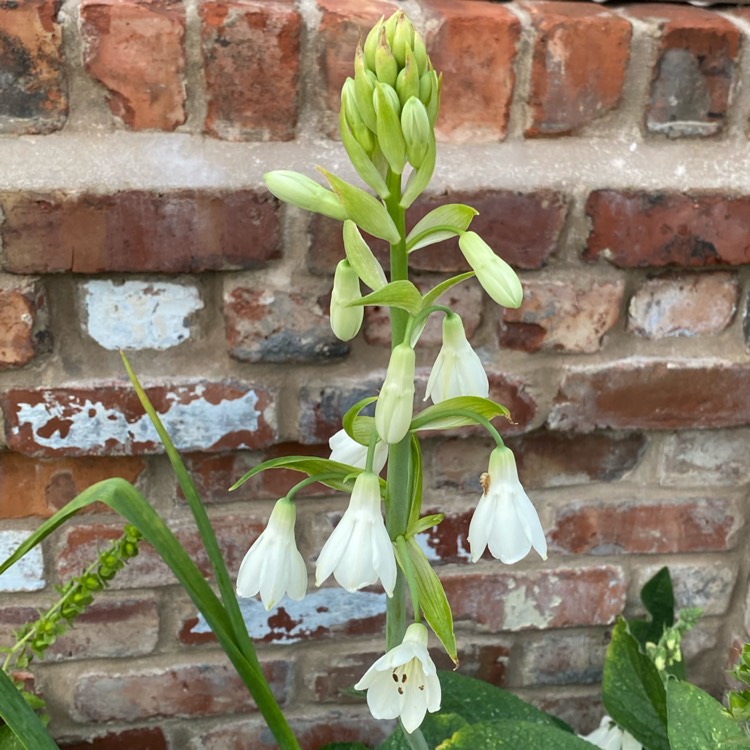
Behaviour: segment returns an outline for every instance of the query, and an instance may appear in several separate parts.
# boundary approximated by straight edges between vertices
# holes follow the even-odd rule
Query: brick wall
[[[435,435],[426,442],[427,508],[441,508],[448,519],[425,539],[454,607],[464,670],[512,689],[586,730],[599,720],[598,685],[608,628],[621,610],[638,611],[638,588],[661,564],[671,565],[680,605],[702,606],[706,615],[686,644],[693,677],[718,693],[731,644],[747,635],[748,566],[745,560],[750,428],[750,329],[746,292],[750,254],[750,10],[647,4],[604,7],[586,2],[411,0],[404,7],[427,35],[435,66],[446,73],[434,193],[413,209],[413,222],[437,201],[464,200],[481,210],[474,227],[520,272],[527,296],[520,310],[501,313],[470,283],[449,292],[490,374],[492,396],[510,406],[515,421],[503,427],[549,535],[551,559],[504,567],[496,562],[467,563],[466,532],[490,446],[479,433]],[[286,453],[322,453],[345,408],[380,385],[387,357],[385,312],[369,309],[363,336],[345,345],[329,333],[326,308],[333,268],[343,251],[335,223],[280,206],[264,191],[260,175],[271,167],[310,170],[317,162],[349,176],[335,133],[337,99],[359,32],[394,7],[385,0],[3,0],[0,4],[0,405],[5,426],[0,463],[0,552],[3,556],[30,530],[87,485],[114,474],[138,483],[205,567],[184,502],[129,389],[116,350],[126,350],[195,472],[233,571],[290,478],[269,473],[231,497],[225,490],[250,464]],[[154,554],[146,548],[36,673],[49,702],[54,733],[70,748],[269,748],[274,746],[194,610]],[[325,588],[269,614],[250,605],[262,663],[308,749],[330,739],[373,739],[384,731],[340,694],[382,649],[383,596]],[[117,518],[97,509],[74,520],[1,580],[0,631],[5,635],[50,600],[55,584],[74,573],[119,530]],[[304,555],[312,561],[344,503],[310,487],[298,510]],[[457,248],[448,243],[413,256],[425,284],[465,268]],[[440,338],[433,326],[419,355],[424,381]]]

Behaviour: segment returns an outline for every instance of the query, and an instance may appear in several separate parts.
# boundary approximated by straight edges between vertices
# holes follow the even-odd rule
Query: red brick
[[[570,435],[542,430],[507,439],[507,444],[514,452],[521,481],[527,489],[585,484],[592,481],[615,481],[639,464],[646,445],[645,437],[640,434],[622,434],[601,432],[584,435]],[[492,441],[471,438],[446,440],[422,446],[431,468],[429,474],[436,488],[453,488],[480,493],[479,476],[487,470],[488,459],[493,446]]]
[[[96,559],[98,553],[122,534],[122,524],[115,526],[103,523],[72,526],[60,534],[59,549],[56,559],[56,571],[58,580],[65,581],[78,574]],[[212,522],[226,564],[231,576],[236,573],[244,555],[263,529],[269,511],[254,510],[240,517],[234,516],[214,518]],[[157,552],[147,542],[141,542],[138,556],[129,561],[113,580],[111,587],[115,590],[134,588],[157,587],[175,584],[175,579]],[[192,521],[182,520],[170,523],[173,532],[204,575],[212,576],[212,568],[199,535]]]
[[[0,369],[11,367],[22,367],[30,362],[39,354],[49,350],[50,338],[48,327],[48,314],[44,290],[41,285],[34,283],[26,283],[7,289],[0,289]]]
[[[654,22],[660,33],[659,50],[652,77],[649,105],[646,111],[646,125],[649,131],[674,137],[715,135],[723,129],[729,106],[741,41],[740,29],[714,12],[697,8],[649,4],[629,6],[627,10],[629,15]]]
[[[145,468],[143,459],[136,457],[114,458],[106,457],[67,459],[36,459],[10,452],[0,453],[0,518],[21,518],[31,516],[48,517],[61,508],[86,488],[109,477],[119,476],[135,484]],[[104,507],[97,504],[91,508],[100,510]]]
[[[515,81],[514,62],[521,34],[521,25],[515,15],[505,8],[488,2],[474,2],[470,4],[457,4],[451,0],[428,0],[425,10],[432,18],[432,24],[426,40],[432,61],[438,73],[444,74],[440,113],[436,129],[439,137],[452,141],[493,141],[505,139]]]
[[[267,2],[260,0],[208,0],[198,5],[202,23],[201,37],[205,71],[208,109],[205,128],[210,135],[229,140],[289,140],[293,138],[297,119],[301,18],[291,1]]]
[[[81,30],[84,46],[84,66],[87,72],[108,89],[108,103],[112,113],[133,130],[154,129],[171,131],[185,122],[185,13],[181,2],[174,0],[83,0],[80,8]]]
[[[324,82],[323,95],[323,106],[331,112],[339,113],[340,93],[346,78],[354,75],[354,59],[356,46],[360,38],[364,39],[369,31],[377,22],[381,16],[389,16],[397,10],[397,5],[383,0],[317,0],[317,8],[321,15],[316,37],[319,63]],[[333,130],[338,134],[337,127]]]
[[[453,287],[439,299],[439,303],[447,306],[461,316],[467,337],[471,340],[482,321],[482,311],[484,294],[478,282],[474,280],[469,280]],[[373,306],[366,308],[364,330],[364,335],[367,342],[372,345],[391,346],[390,316],[388,308]],[[441,347],[443,314],[431,315],[419,340],[422,347]],[[422,293],[427,292],[448,277],[421,276],[413,280]]]
[[[527,280],[523,282],[524,298],[519,309],[504,309],[499,327],[499,343],[505,347],[530,352],[541,350],[580,353],[598,352],[602,345],[602,338],[618,321],[624,293],[624,283],[621,279],[600,282],[578,276],[579,280],[570,282],[560,281]]]
[[[470,228],[478,233],[511,265],[519,269],[537,269],[544,266],[557,249],[559,236],[564,225],[567,211],[567,199],[559,193],[549,190],[542,190],[526,193],[503,190],[488,190],[475,193],[463,192],[452,192],[419,200],[409,212],[407,218],[408,231],[433,208],[448,203],[464,203],[479,211]],[[307,257],[307,268],[315,274],[332,275],[338,261],[345,255],[340,222],[316,215],[310,222],[310,242]],[[409,256],[410,267],[417,271],[447,273],[465,272],[470,268],[458,246],[457,240],[447,240],[416,251]],[[371,248],[385,268],[389,266],[388,247],[383,241],[368,239]]]
[[[672,274],[648,280],[638,289],[631,299],[629,305],[628,328],[635,334],[654,339],[673,336],[715,335],[721,333],[732,321],[738,305],[740,289],[736,275],[722,272],[707,274]]]
[[[548,688],[542,692],[535,691],[521,697],[536,707],[559,718],[564,721],[578,733],[587,734],[598,728],[602,717],[607,713],[602,703],[601,689],[598,685],[594,692],[589,689],[578,688],[573,690],[569,687],[557,694],[553,692]]]
[[[554,525],[546,534],[553,548],[574,554],[619,554],[624,553],[657,554],[724,551],[734,547],[738,530],[744,525],[734,501],[724,498],[711,498],[649,501],[645,500],[622,500],[606,502],[574,501],[557,508]]]
[[[343,692],[351,689],[373,663],[382,655],[382,651],[373,651],[369,649],[360,649],[350,653],[342,654],[338,648],[337,652],[311,670],[306,676],[306,682],[317,700],[324,703],[329,702],[348,704],[359,704],[361,699]]]
[[[724,427],[750,423],[750,401],[745,397],[749,372],[746,367],[721,361],[644,359],[636,358],[615,363],[570,369],[565,376],[547,422],[555,429],[589,431],[596,428],[635,429],[664,429]]]
[[[674,265],[696,267],[718,265],[738,265],[750,262],[750,243],[746,229],[750,221],[750,198],[714,194],[654,193],[639,191],[600,190],[591,193],[586,204],[586,212],[593,225],[583,257],[589,260],[602,256],[620,268]]]
[[[83,384],[76,388],[12,389],[1,395],[0,402],[4,413],[8,446],[15,451],[32,456],[69,456],[126,455],[162,452],[162,446],[133,389],[121,383],[108,382]],[[179,450],[214,452],[245,448],[260,448],[275,441],[277,427],[266,420],[272,413],[273,395],[264,389],[233,381],[214,382],[192,381],[147,388],[147,394]]]
[[[204,657],[199,664],[176,664],[171,667],[141,666],[118,672],[92,671],[81,673],[72,689],[71,716],[77,721],[135,721],[153,718],[189,717],[246,712],[252,709],[253,703],[241,679],[229,664]],[[274,693],[282,705],[286,702],[292,677],[292,668],[288,662],[276,660],[264,663],[264,670]]]
[[[225,289],[224,303],[227,343],[230,355],[235,359],[245,362],[298,363],[321,363],[342,358],[349,353],[349,345],[335,337],[331,329],[326,305],[308,288],[305,293],[290,292],[280,287],[265,285],[261,289],[240,285],[233,285]]]
[[[136,748],[140,750],[170,750],[166,738],[161,728],[127,729],[122,731],[101,733],[83,738],[66,736],[56,738],[58,745],[65,750],[132,750]]]
[[[526,137],[568,135],[589,124],[618,105],[622,92],[629,56],[629,49],[632,30],[628,21],[608,10],[584,3],[537,2],[524,4],[529,11],[536,34],[533,54],[529,100],[530,122],[526,130]]]
[[[156,272],[175,273],[256,268],[279,256],[279,231],[276,201],[249,189],[229,192],[183,190],[171,192],[127,191],[110,195],[66,193],[0,193],[0,206],[5,218],[0,230],[4,252],[4,268],[14,273],[49,273]]]
[[[305,478],[304,474],[288,469],[276,469],[263,472],[258,476],[257,488],[255,496],[271,498],[278,498],[284,496],[292,486]],[[305,445],[297,443],[282,443],[270,447],[264,452],[263,461],[286,456],[308,455],[328,458],[331,449],[326,445]],[[298,497],[322,495],[329,495],[333,492],[323,485],[316,483],[299,490]]]
[[[62,41],[61,26],[56,21],[62,0],[27,0],[23,2],[4,2],[0,8],[0,36],[2,43],[0,50],[0,67],[3,71],[2,96],[0,103],[0,134],[34,134],[47,133],[62,128],[66,122],[68,107],[67,90],[62,59]]]
[[[159,635],[159,617],[155,601],[151,598],[127,599],[116,600],[109,598],[100,598],[80,616],[76,618],[74,627],[68,630],[45,654],[45,662],[75,659],[116,658],[141,656],[151,653],[157,644]],[[39,615],[38,610],[30,607],[17,607],[0,610],[0,633],[4,644],[11,643],[10,632],[26,623],[35,621]],[[139,633],[135,639],[133,633]]]
[[[623,571],[620,567],[605,565],[583,568],[545,566],[537,571],[525,571],[504,567],[498,561],[471,573],[464,569],[459,574],[445,575],[441,578],[456,621],[472,620],[490,632],[531,630],[611,624],[622,611],[625,603],[626,586]]]

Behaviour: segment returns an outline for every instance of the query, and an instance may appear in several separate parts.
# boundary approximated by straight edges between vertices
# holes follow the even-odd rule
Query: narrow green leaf
[[[369,434],[364,442],[357,437],[355,429],[355,421],[361,411],[367,406],[377,401],[377,396],[367,397],[361,400],[348,409],[343,418],[342,425],[348,435],[359,442],[363,445],[369,445]],[[374,418],[373,423],[374,426]]]
[[[319,166],[319,171],[325,176],[343,206],[347,216],[365,231],[374,236],[385,240],[392,244],[398,243],[401,236],[396,226],[384,205],[368,192],[341,179]]]
[[[438,525],[444,520],[445,514],[441,513],[433,514],[419,518],[412,524],[411,523],[406,533],[410,536],[414,536]]]
[[[287,456],[268,460],[257,465],[244,474],[230,489],[230,492],[238,488],[253,476],[265,470],[283,468],[290,469],[304,473],[310,476],[317,474],[335,475],[324,478],[320,482],[334,489],[347,492],[351,492],[351,487],[345,478],[351,475],[357,476],[362,470],[327,459],[308,456]]]
[[[23,743],[13,732],[8,725],[3,724],[0,728],[0,750],[24,750],[26,746]]]
[[[413,473],[412,478],[409,484],[412,488],[412,495],[410,505],[410,512],[407,529],[409,529],[417,524],[421,512],[423,489],[423,469],[421,449],[418,437],[412,433],[411,446],[412,460],[411,464]]]
[[[413,283],[407,280],[396,280],[350,304],[351,306],[370,305],[380,305],[391,306],[403,309],[414,315],[422,308],[422,295]]]
[[[739,724],[725,713],[723,706],[712,697],[696,686],[676,679],[669,679],[666,690],[667,696],[668,733],[671,750],[738,750],[742,747],[750,747],[750,741],[745,734]]]
[[[51,737],[45,728],[40,719],[29,706],[10,678],[4,671],[0,670],[0,717],[18,740],[19,746],[31,750],[58,750],[58,746]]]
[[[437,285],[423,296],[423,309],[424,309],[435,303],[442,295],[452,287],[475,276],[475,272],[471,271],[450,278]]]
[[[469,725],[460,729],[447,739],[437,746],[436,750],[477,750],[477,748],[510,750],[591,750],[592,744],[556,727],[511,719]]]
[[[476,424],[476,420],[463,414],[457,414],[457,412],[473,412],[486,419],[490,420],[498,416],[509,418],[510,412],[506,407],[493,401],[479,397],[456,397],[436,404],[425,409],[412,419],[410,430],[418,430],[451,429],[457,427]]]
[[[420,220],[415,227],[411,230],[406,239],[406,247],[408,252],[412,252],[420,248],[436,243],[454,236],[467,229],[474,216],[478,215],[478,211],[472,207],[462,204],[445,204],[433,210]]]
[[[422,194],[429,184],[434,171],[436,160],[436,144],[433,132],[427,155],[419,168],[414,170],[410,175],[407,181],[406,188],[399,204],[401,208],[407,209]]]
[[[357,226],[352,220],[346,220],[343,226],[343,235],[345,250],[348,261],[359,277],[371,290],[378,290],[385,286],[387,281],[383,268],[361,235]]]
[[[605,661],[602,687],[603,701],[608,714],[621,726],[626,729],[640,742],[651,750],[670,750],[667,728],[666,692],[660,676],[650,659],[640,652],[637,641],[629,634],[624,620],[619,620],[613,631]]]
[[[415,540],[410,538],[406,545],[417,587],[420,605],[425,618],[443,645],[448,655],[454,663],[458,664],[457,648],[453,626],[453,621],[451,609],[441,583],[425,555]]]

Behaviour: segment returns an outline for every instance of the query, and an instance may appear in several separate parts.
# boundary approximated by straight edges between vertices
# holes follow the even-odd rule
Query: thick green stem
[[[411,470],[410,434],[401,441],[389,447],[387,482],[387,493],[389,500],[387,510],[386,525],[392,540],[406,533],[409,514]],[[398,205],[401,199],[401,176],[388,171],[387,182],[391,195],[386,202],[386,207],[400,234],[400,242],[390,245],[390,281],[408,280],[408,258],[405,241],[405,210]],[[406,587],[403,572],[399,570],[393,596],[387,600],[386,634],[387,650],[401,643],[406,629]],[[408,322],[408,312],[392,306],[391,317],[392,349],[403,340]]]

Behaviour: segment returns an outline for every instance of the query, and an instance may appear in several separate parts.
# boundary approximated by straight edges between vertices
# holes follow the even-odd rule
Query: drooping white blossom
[[[431,398],[434,404],[459,396],[475,396],[487,398],[489,394],[489,386],[488,379],[479,357],[468,342],[460,316],[448,313],[443,320],[443,338],[442,347],[433,366],[426,386],[425,399]]]
[[[365,468],[368,448],[350,437],[345,430],[341,429],[329,439],[329,446],[331,450],[330,459],[334,461],[358,468]],[[385,465],[388,455],[388,445],[379,440],[375,447],[373,461],[373,472],[379,474]]]
[[[316,563],[316,585],[321,585],[332,573],[339,584],[348,591],[352,592],[375,583],[379,578],[388,596],[392,596],[397,574],[395,556],[392,543],[385,526],[381,510],[380,480],[374,472],[363,471],[356,479],[348,507],[341,520],[325,543]]]
[[[402,343],[396,346],[392,352],[384,382],[375,409],[375,423],[378,434],[385,443],[392,444],[399,443],[407,434],[412,418],[414,391],[414,383],[416,363],[414,350],[407,344]]]
[[[490,457],[488,472],[482,476],[483,492],[470,523],[468,539],[473,562],[479,561],[487,546],[494,558],[511,565],[524,558],[533,546],[544,560],[548,554],[545,536],[537,512],[520,483],[513,453],[503,445],[494,449]]]
[[[294,531],[296,516],[296,509],[292,501],[283,498],[277,501],[271,514],[266,528],[256,540],[245,555],[239,570],[236,587],[237,595],[244,597],[252,597],[259,593],[265,608],[270,611],[287,593],[293,600],[301,600],[307,591],[307,573],[305,563],[296,545]]]
[[[402,643],[389,651],[374,663],[354,687],[359,690],[367,690],[367,702],[373,717],[377,719],[400,719],[406,731],[412,733],[420,726],[427,711],[432,712],[439,710],[441,699],[441,688],[434,664],[427,650],[428,632],[422,623],[413,623],[407,629]]]
[[[643,750],[642,744],[635,739],[632,735],[625,730],[621,729],[609,716],[604,716],[599,727],[588,735],[580,737],[593,745],[604,750]]]

